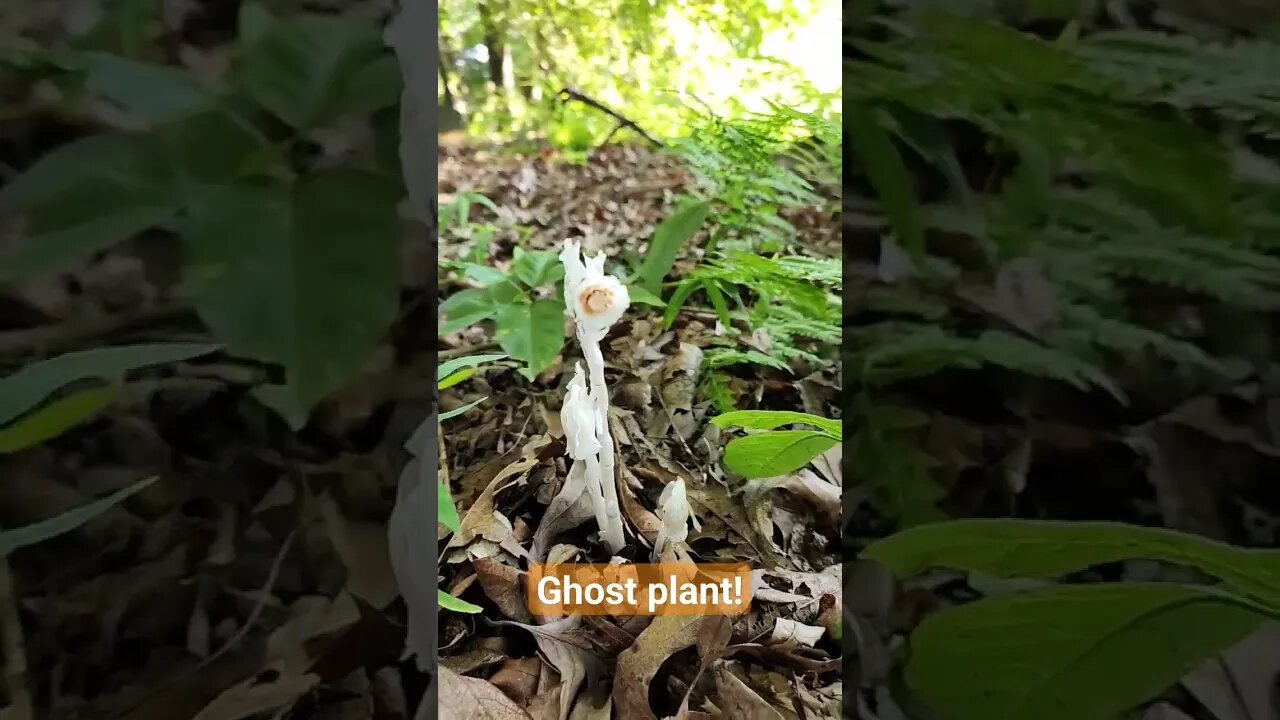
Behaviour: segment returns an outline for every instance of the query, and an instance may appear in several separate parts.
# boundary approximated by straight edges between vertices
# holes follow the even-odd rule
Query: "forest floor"
[[[621,498],[629,543],[618,555],[632,562],[649,562],[659,523],[655,513],[660,492],[670,481],[683,480],[700,527],[688,536],[689,553],[699,562],[749,562],[760,584],[749,614],[733,617],[586,617],[541,624],[528,614],[521,569],[530,562],[529,545],[567,471],[559,407],[580,350],[573,338],[532,382],[517,373],[518,362],[491,362],[469,380],[440,393],[442,413],[484,399],[464,414],[444,421],[441,435],[448,481],[462,517],[461,532],[442,546],[441,587],[483,606],[480,616],[441,611],[440,652],[443,667],[478,684],[477,694],[503,693],[534,718],[607,718],[609,705],[619,718],[688,717],[840,717],[840,644],[827,629],[840,607],[839,537],[841,460],[839,444],[798,474],[744,485],[721,467],[721,454],[731,433],[708,423],[717,412],[699,390],[705,352],[725,342],[714,311],[687,304],[667,330],[662,326],[663,308],[634,302],[602,344],[612,398],[610,421],[619,456]],[[609,255],[609,267],[636,263],[655,228],[694,179],[675,158],[637,147],[610,146],[590,152],[583,163],[566,163],[550,154],[511,158],[466,147],[443,150],[440,165],[441,207],[468,193],[481,193],[497,210],[471,205],[472,222],[498,226],[486,236],[494,268],[509,270],[515,248],[558,252],[565,238],[580,238],[585,252]],[[743,407],[798,411],[839,418],[840,374],[834,356],[825,366],[797,375],[753,365],[733,368],[730,382]],[[839,226],[830,212],[814,206],[789,213],[808,252],[826,258],[839,256]],[[561,562],[609,562],[610,555],[587,525],[551,529],[549,559]],[[495,351],[491,330],[478,326],[443,335],[441,359]],[[474,227],[441,234],[442,261],[471,254]],[[667,276],[679,280],[701,259],[700,236],[694,236]],[[463,274],[450,272],[440,278],[441,300],[470,286]],[[441,693],[442,713],[454,700]]]

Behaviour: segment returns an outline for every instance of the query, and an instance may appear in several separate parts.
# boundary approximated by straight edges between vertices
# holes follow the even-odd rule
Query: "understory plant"
[[[74,46],[29,49],[15,71],[25,82],[51,82],[60,88],[69,108],[92,102],[112,108],[113,126],[49,151],[0,189],[0,213],[22,217],[25,238],[0,256],[0,283],[72,269],[76,263],[143,233],[177,239],[183,251],[181,298],[191,306],[228,353],[280,366],[283,381],[255,388],[254,395],[296,428],[305,423],[312,408],[362,369],[399,307],[400,206],[405,194],[397,156],[396,114],[402,83],[394,55],[383,44],[379,28],[372,22],[319,14],[277,19],[256,1],[241,4],[238,36],[229,71],[213,79],[148,59],[145,47],[126,52]],[[340,151],[325,146],[325,132],[351,117],[366,120],[373,131],[371,146]]]
[[[19,452],[56,439],[74,428],[91,422],[123,392],[140,387],[126,378],[132,371],[197,358],[219,349],[213,345],[176,343],[121,346],[65,354],[29,365],[0,379],[0,454]],[[95,501],[44,520],[17,528],[0,528],[0,634],[6,638],[0,656],[8,693],[8,710],[18,716],[32,717],[32,697],[26,674],[27,662],[8,559],[13,552],[71,532],[154,484],[159,478],[154,476],[137,481]]]
[[[486,321],[492,321],[494,334],[505,354],[524,363],[518,372],[532,380],[553,361],[564,345],[563,327],[565,307],[562,296],[564,272],[556,253],[549,251],[530,251],[517,246],[509,272],[505,273],[487,264],[472,260],[450,263],[448,267],[462,273],[471,286],[454,293],[438,305],[441,318],[439,333],[443,335]]]
[[[724,413],[712,419],[712,424],[720,428],[738,427],[752,432],[748,436],[732,439],[725,448],[723,461],[727,468],[749,480],[778,477],[797,471],[842,441],[842,421],[825,418],[801,412],[785,411],[750,410]],[[777,430],[789,425],[804,425],[814,429]]]
[[[904,578],[935,568],[1032,581],[1031,590],[992,590],[986,599],[933,613],[910,636],[905,695],[938,720],[1109,720],[1156,696],[1196,666],[1239,641],[1280,610],[1280,552],[1237,548],[1177,532],[1103,523],[997,520],[940,521],[937,462],[923,450],[930,417],[915,407],[907,387],[938,372],[996,368],[1006,375],[1071,386],[1093,399],[1124,407],[1129,399],[1111,371],[1117,361],[1141,356],[1186,379],[1221,377],[1217,351],[1238,353],[1241,348],[1213,346],[1207,334],[1188,330],[1166,315],[1139,312],[1144,294],[1247,315],[1280,307],[1280,261],[1271,253],[1280,210],[1276,165],[1254,150],[1279,129],[1274,104],[1280,84],[1265,68],[1280,57],[1280,46],[1254,39],[1219,47],[1145,31],[1099,32],[1047,40],[1007,27],[953,17],[914,15],[878,23],[879,39],[854,40],[849,125],[856,163],[851,188],[870,196],[884,222],[856,238],[878,256],[878,264],[858,280],[858,306],[846,323],[846,379],[859,389],[849,411],[856,428],[849,453],[854,476],[872,491],[882,515],[904,530],[862,551]],[[1152,560],[1196,569],[1217,583],[1057,583],[1093,566],[1126,560]],[[1270,362],[1245,351],[1246,361]]]
[[[473,376],[480,365],[504,359],[508,356],[500,354],[483,354],[452,359],[440,364],[437,370],[437,390],[443,390],[455,386]],[[438,522],[450,532],[458,532],[460,525],[460,519],[448,487],[443,481],[437,479],[437,500],[436,515]],[[480,607],[449,594],[442,589],[438,589],[437,602],[439,606],[456,612],[477,613],[481,611]],[[440,413],[436,418],[426,421],[440,423],[462,414],[483,402],[487,398],[480,398],[462,406]]]
[[[1226,123],[1245,119],[1251,129],[1273,123],[1273,116],[1224,85],[1221,98],[1199,90],[1209,79],[1191,66],[1210,61],[1269,88],[1275,81],[1258,77],[1253,61],[1278,52],[1269,42],[1246,43],[1232,52],[1164,39],[1153,33],[1097,33],[1069,42],[1048,42],[1012,29],[969,20],[924,16],[913,20],[910,41],[891,32],[886,40],[857,42],[863,56],[849,66],[860,77],[849,118],[859,186],[875,197],[891,232],[881,236],[878,277],[863,279],[859,305],[846,330],[845,364],[862,394],[853,405],[867,431],[854,441],[869,472],[892,445],[908,443],[917,424],[895,421],[894,388],[944,370],[994,367],[1128,400],[1108,372],[1115,360],[1146,354],[1188,373],[1213,375],[1223,367],[1210,351],[1170,321],[1155,322],[1134,312],[1130,297],[1151,287],[1189,301],[1252,312],[1280,306],[1280,260],[1265,252],[1277,218],[1277,181],[1250,171],[1249,150],[1225,144],[1176,109],[1220,114]],[[960,166],[961,143],[984,143],[998,161],[990,187],[976,187]],[[928,499],[927,487],[904,495],[879,471],[868,478],[885,494]],[[929,507],[885,507],[894,518],[929,516]],[[1139,67],[1150,64],[1145,80],[1116,71],[1117,64]]]
[[[1034,717],[1043,720],[1108,720],[1154,697],[1207,659],[1230,648],[1265,623],[1280,619],[1280,551],[1244,549],[1169,530],[1108,523],[1012,520],[964,520],[919,526],[872,544],[861,553],[905,578],[933,569],[957,570],[981,577],[1049,581],[1102,564],[1133,560],[1153,560],[1200,571],[1207,577],[1205,583],[1151,582],[1045,585],[1036,589],[1004,593],[932,614],[911,634],[905,681],[912,694],[940,717],[957,720],[997,720]],[[955,662],[956,651],[964,652],[964,662]]]

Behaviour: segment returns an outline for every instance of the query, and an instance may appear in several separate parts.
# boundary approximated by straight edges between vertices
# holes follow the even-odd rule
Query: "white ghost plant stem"
[[[696,530],[700,530],[700,525],[689,504],[683,479],[676,479],[668,484],[663,490],[658,501],[657,514],[661,524],[653,549],[653,560],[660,560],[665,550],[685,542],[688,536],[688,526],[691,522]]]
[[[577,473],[585,479],[585,490],[588,494],[597,523],[602,531],[608,526],[608,513],[606,501],[599,481],[600,473],[599,457],[601,445],[596,433],[595,407],[589,395],[580,364],[575,362],[574,375],[569,384],[560,414],[569,456],[573,461],[569,476],[572,480]]]
[[[591,423],[597,443],[598,456],[587,453],[584,458],[588,491],[598,494],[603,499],[604,513],[596,512],[603,540],[612,552],[618,552],[624,545],[623,529],[615,478],[614,448],[608,422],[609,397],[604,377],[604,362],[599,343],[629,306],[629,295],[625,286],[615,277],[604,273],[605,255],[601,253],[583,260],[580,244],[573,240],[566,240],[560,258],[565,270],[565,301],[567,314],[573,319],[577,337],[587,364],[590,382],[587,394],[592,405]]]

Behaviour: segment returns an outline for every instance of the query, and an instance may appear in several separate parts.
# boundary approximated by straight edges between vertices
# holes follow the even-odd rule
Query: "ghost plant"
[[[629,305],[627,288],[615,277],[604,273],[605,255],[601,253],[583,260],[579,242],[567,239],[560,256],[565,270],[564,288],[566,312],[573,320],[578,340],[588,367],[589,385],[583,379],[580,365],[575,365],[575,375],[569,385],[561,416],[573,465],[570,471],[571,480],[581,462],[585,486],[604,542],[611,552],[618,552],[624,545],[623,528],[615,479],[614,446],[608,423],[609,396],[604,377],[604,362],[600,344],[610,328],[622,315]]]
[[[662,559],[664,552],[668,551],[679,556],[688,554],[682,546],[688,535],[688,524],[692,523],[695,530],[701,530],[700,525],[689,504],[683,479],[677,478],[666,486],[659,497],[657,514],[661,524],[653,549],[652,557],[655,561]]]

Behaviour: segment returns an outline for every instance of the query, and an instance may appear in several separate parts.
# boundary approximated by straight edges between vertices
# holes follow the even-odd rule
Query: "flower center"
[[[609,289],[597,287],[586,290],[580,297],[582,305],[588,314],[597,315],[606,311],[612,304],[612,293]]]

